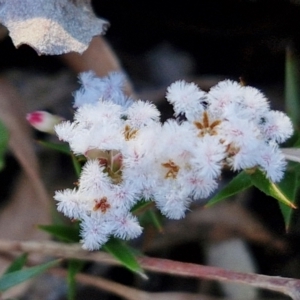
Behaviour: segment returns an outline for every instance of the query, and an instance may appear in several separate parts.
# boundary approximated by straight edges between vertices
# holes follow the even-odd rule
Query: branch
[[[199,299],[199,294],[184,293],[178,292],[172,292],[152,293],[143,291],[130,287],[102,278],[98,276],[89,275],[81,273],[76,273],[76,280],[82,284],[88,285],[103,290],[110,292],[113,294],[118,295],[128,300],[137,300],[135,299],[144,300],[154,300],[152,299],[161,300],[170,300],[168,299],[177,300],[194,300]],[[54,275],[62,276],[63,277],[67,277],[68,272],[64,269],[58,268],[54,268],[48,271]],[[200,295],[202,300],[216,300],[216,298],[204,295]]]
[[[255,287],[283,293],[295,300],[300,300],[300,280],[275,276],[271,276],[255,274],[250,274],[226,270],[219,268],[175,261],[164,259],[145,257],[139,257],[138,260],[142,268],[149,271],[179,276],[221,281],[245,284]],[[97,262],[106,264],[121,265],[121,263],[105,252],[90,252],[82,249],[79,244],[64,244],[52,241],[40,242],[29,241],[25,242],[5,240],[0,240],[0,252],[6,252],[17,251],[33,253],[58,257],[78,259]]]

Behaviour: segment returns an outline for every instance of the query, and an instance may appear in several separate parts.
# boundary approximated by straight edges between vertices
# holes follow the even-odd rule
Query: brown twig
[[[120,296],[126,299],[130,300],[134,300],[138,299],[143,300],[151,300],[147,293],[144,292],[131,287],[129,287],[103,278],[85,274],[79,272],[76,276],[76,280],[80,283],[88,285],[93,286],[102,290],[104,290]],[[50,271],[52,274],[65,277],[67,276],[67,271],[63,269],[56,268]]]
[[[104,290],[113,294],[118,295],[125,299],[130,300],[137,300],[135,299],[144,300],[154,300],[152,299],[161,300],[170,300],[168,299],[177,300],[214,300],[218,298],[203,295],[199,298],[199,294],[186,293],[176,292],[166,292],[156,293],[146,292],[111,281],[98,276],[89,275],[81,273],[76,273],[76,280],[82,284],[92,286],[99,289]],[[67,277],[67,271],[64,269],[58,268],[54,268],[48,271],[52,274],[57,275],[63,277]]]
[[[248,274],[226,270],[219,268],[175,261],[164,259],[145,257],[140,257],[138,260],[142,268],[149,271],[168,274],[176,276],[180,276],[197,278],[227,282],[239,283],[283,293],[295,300],[300,300],[300,280],[291,278],[287,278],[276,276],[271,276],[255,274]],[[120,265],[120,263],[108,254],[103,252],[91,252],[84,250],[77,244],[64,244],[50,241],[44,242],[37,242],[29,241],[25,242],[5,240],[0,240],[0,251],[5,252],[17,251],[22,252],[36,253],[58,257],[68,258],[72,258],[109,264]]]

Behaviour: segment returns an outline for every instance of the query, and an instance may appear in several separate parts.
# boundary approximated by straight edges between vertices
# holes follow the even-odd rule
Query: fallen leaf
[[[15,46],[18,47],[24,43],[34,48],[38,54],[57,55],[74,51],[81,53],[85,51],[93,37],[97,35],[104,34],[108,26],[108,22],[96,17],[91,6],[90,1],[83,0],[74,2],[69,0],[0,0],[0,20],[7,28]]]
[[[7,238],[15,240],[24,240],[28,239],[39,240],[46,240],[50,237],[36,228],[38,224],[47,224],[51,221],[50,212],[50,201],[46,190],[40,176],[38,161],[31,135],[31,129],[25,119],[25,105],[11,85],[6,81],[0,78],[0,119],[5,125],[9,132],[9,146],[12,153],[18,161],[22,169],[21,174],[17,175],[10,187],[1,186],[1,188],[11,189],[11,195],[6,204],[0,211],[0,238]],[[27,282],[22,285],[10,290],[5,293],[7,297],[17,296],[28,286]],[[9,262],[4,258],[0,256],[0,272],[6,269]],[[39,255],[35,255],[30,258],[36,261],[41,261],[42,257]]]

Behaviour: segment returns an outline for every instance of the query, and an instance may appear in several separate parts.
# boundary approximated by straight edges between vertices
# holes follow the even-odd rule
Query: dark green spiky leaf
[[[139,220],[143,227],[148,227],[146,226],[151,225],[155,227],[158,232],[163,232],[163,227],[161,223],[161,216],[157,210],[155,210],[152,208],[153,209],[146,210],[139,218]]]
[[[17,271],[23,268],[23,267],[26,263],[28,255],[29,254],[24,253],[15,259],[9,266],[4,273],[5,274],[11,273],[12,272]]]
[[[296,208],[296,207],[293,202],[293,199],[290,198],[288,194],[285,193],[285,189],[284,191],[279,185],[272,182],[263,174],[263,172],[258,169],[252,174],[251,173],[251,178],[252,182],[254,185],[256,187],[267,195],[272,197],[276,199],[280,202],[292,208]]]
[[[134,272],[139,274],[144,277],[145,277],[145,275],[142,269],[136,259],[134,253],[130,247],[129,247],[123,242],[118,239],[114,238],[110,238],[110,239],[103,247],[104,250],[109,253],[121,262],[125,267]]]
[[[73,166],[77,176],[79,177],[81,173],[81,168],[82,168],[80,163],[77,157],[73,154],[71,155]]]
[[[1,121],[0,122],[0,171],[4,168],[5,164],[5,155],[7,150],[9,139],[9,133],[7,129]]]
[[[14,286],[32,278],[44,272],[48,269],[55,266],[56,265],[60,262],[60,260],[56,260],[48,263],[42,264],[37,266],[8,273],[9,274],[4,274],[0,279],[0,292],[3,292]]]
[[[286,109],[285,109],[292,121],[295,126],[299,126],[300,124],[300,82],[299,63],[299,59],[291,48],[287,48],[286,53],[285,79],[285,101]]]
[[[39,225],[38,228],[50,234],[60,240],[66,242],[79,242],[79,225],[80,224],[76,223],[72,225],[74,226],[62,225]]]
[[[252,186],[252,183],[250,175],[247,172],[243,171],[236,176],[222,189],[212,198],[209,201],[206,205],[206,207],[212,206],[213,205],[236,194]]]
[[[154,204],[154,202],[152,201],[147,201],[143,199],[142,199],[136,203],[131,210],[132,213],[138,213],[145,210],[149,207],[153,206]]]
[[[286,196],[290,199],[293,204],[295,204],[297,191],[297,176],[295,172],[286,172],[284,177],[282,181],[278,183],[279,188],[281,189]],[[293,209],[291,207],[279,202],[279,205],[284,219],[286,230],[288,231],[290,226]]]
[[[68,274],[67,278],[68,286],[68,300],[75,300],[76,298],[76,282],[75,277],[76,279],[76,274],[81,271],[81,270],[84,265],[84,263],[85,262],[73,259],[68,262]]]
[[[47,148],[58,151],[59,152],[69,155],[71,154],[71,152],[70,148],[68,144],[57,143],[46,141],[38,141],[38,143]]]

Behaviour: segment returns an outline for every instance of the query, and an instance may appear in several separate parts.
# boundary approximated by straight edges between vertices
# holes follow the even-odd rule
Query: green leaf
[[[70,148],[68,144],[56,143],[47,141],[43,141],[39,140],[38,143],[47,148],[58,151],[59,152],[69,155],[71,154],[71,152]]]
[[[9,274],[4,274],[0,279],[0,292],[3,292],[12,287],[23,282],[40,274],[44,272],[48,269],[58,264],[61,260],[57,260],[47,263],[43,264],[33,267],[8,273]]]
[[[79,224],[74,222],[74,226],[62,225],[40,225],[37,227],[46,232],[47,232],[58,239],[65,242],[79,242],[80,239],[79,234]]]
[[[52,149],[60,152],[71,156],[72,162],[77,176],[79,176],[81,172],[81,165],[79,161],[77,156],[76,156],[72,153],[68,144],[52,143],[54,142],[44,141],[38,141],[38,143],[50,149]]]
[[[150,208],[152,209],[146,210],[140,217],[139,215],[139,220],[143,227],[145,227],[149,225],[153,225],[158,231],[158,232],[162,233],[163,231],[163,227],[161,223],[161,216],[156,209]]]
[[[106,244],[101,247],[121,262],[125,267],[134,272],[139,274],[143,277],[145,277],[144,271],[142,269],[136,259],[133,250],[129,247],[123,242],[118,239],[114,238],[110,238],[110,239]]]
[[[25,253],[15,259],[9,266],[4,273],[5,274],[7,274],[22,269],[25,264],[27,260],[28,255]]]
[[[73,166],[77,176],[79,177],[81,173],[81,166],[80,162],[79,162],[77,157],[73,154],[71,155]]]
[[[295,126],[299,126],[300,122],[300,82],[299,63],[299,59],[296,55],[291,48],[287,48],[286,53],[285,77],[285,103],[286,107],[285,109],[287,113],[290,117],[292,121]]]
[[[9,137],[9,133],[7,129],[1,121],[0,122],[0,171],[4,168],[5,164],[5,155],[8,147]]]
[[[217,203],[234,195],[252,186],[252,183],[250,175],[245,171],[242,171],[236,176],[220,191],[212,198],[209,201],[205,206],[205,207],[209,207]]]
[[[81,270],[85,263],[82,261],[73,259],[68,261],[68,274],[67,278],[68,286],[68,300],[75,300],[76,298],[76,274]]]
[[[286,189],[282,189],[279,185],[274,183],[267,178],[266,177],[263,173],[263,172],[258,169],[251,176],[252,183],[260,190],[269,196],[270,196],[276,199],[280,202],[292,208],[296,208],[296,207],[293,202],[294,200],[288,196],[290,196],[290,195],[286,193]]]
[[[294,172],[290,172],[286,171],[285,176],[282,181],[278,184],[279,187],[292,203],[295,204],[297,191],[297,174]],[[290,226],[293,209],[291,207],[279,202],[279,205],[284,219],[286,230],[287,231],[288,231]]]
[[[136,203],[131,210],[131,212],[136,214],[141,212],[145,210],[154,205],[154,202],[152,201],[147,201],[143,199],[142,199]]]

